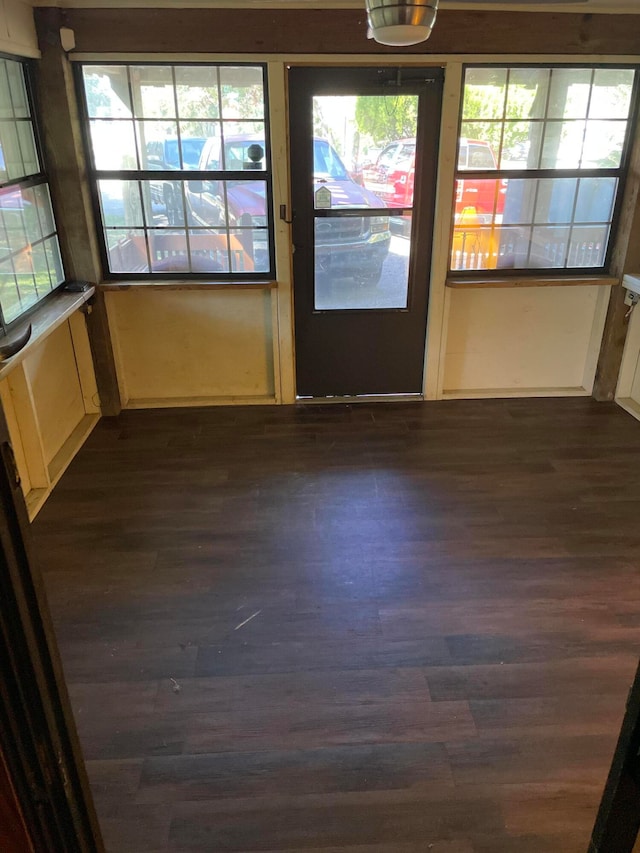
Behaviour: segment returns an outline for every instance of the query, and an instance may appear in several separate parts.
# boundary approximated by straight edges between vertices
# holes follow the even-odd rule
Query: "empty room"
[[[631,853],[640,818],[636,768],[640,731],[640,573],[640,112],[640,8],[631,0],[404,2],[381,0],[53,0],[42,5],[6,0],[0,8],[0,518],[1,584],[0,847],[8,853],[74,851],[121,853]]]

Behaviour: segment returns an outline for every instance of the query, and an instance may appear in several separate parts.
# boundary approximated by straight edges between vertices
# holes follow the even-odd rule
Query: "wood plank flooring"
[[[640,648],[640,424],[615,406],[584,399],[129,411],[99,424],[32,526],[103,832],[110,853],[221,851],[247,853],[585,853]]]

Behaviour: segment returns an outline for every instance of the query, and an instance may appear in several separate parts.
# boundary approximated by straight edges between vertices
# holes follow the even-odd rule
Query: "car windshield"
[[[331,179],[341,181],[346,181],[350,179],[346,168],[335,151],[329,143],[323,140],[315,139],[313,148],[314,154],[314,178],[318,178]]]
[[[191,138],[183,138],[181,142],[183,165],[188,168],[195,168],[198,166],[199,158],[205,143],[205,139]],[[177,168],[180,166],[178,154],[178,139],[173,140],[167,140],[165,144],[166,162],[171,165]]]
[[[265,168],[265,156],[264,158],[265,147],[264,140],[250,138],[248,139],[225,142],[225,165],[227,170],[241,170],[251,168],[262,170]]]
[[[406,167],[409,165],[415,154],[415,145],[409,144],[404,144],[398,154],[398,166]]]
[[[494,169],[496,165],[491,151],[489,147],[474,144],[470,144],[469,153],[469,168],[485,168]]]
[[[496,165],[492,150],[488,145],[475,143],[461,143],[459,151],[458,166],[459,169],[495,169]]]

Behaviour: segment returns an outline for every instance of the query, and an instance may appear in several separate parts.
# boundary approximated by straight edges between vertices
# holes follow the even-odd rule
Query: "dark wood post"
[[[38,9],[35,15],[42,58],[38,65],[36,76],[38,109],[52,196],[57,216],[59,237],[67,276],[97,284],[102,276],[95,223],[92,211],[80,123],[77,107],[72,68],[60,40],[60,28],[65,25],[61,9]],[[122,409],[108,324],[104,295],[97,291],[87,322],[102,415],[117,415]]]

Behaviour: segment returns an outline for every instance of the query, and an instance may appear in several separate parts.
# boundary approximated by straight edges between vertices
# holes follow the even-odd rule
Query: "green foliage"
[[[393,140],[408,137],[415,137],[417,124],[418,100],[417,96],[407,95],[391,95],[375,96],[358,96],[356,104],[355,117],[357,128],[361,135],[372,138],[375,145],[382,146]]]
[[[504,123],[500,121],[487,121],[488,118],[502,118],[504,112],[505,94],[504,86],[479,86],[466,84],[465,88],[463,110],[464,120],[461,127],[461,136],[488,142],[497,158],[499,154],[502,141],[502,150],[507,151],[518,143],[526,142],[529,138],[530,124],[526,121],[530,113],[532,97],[530,88],[523,86],[509,86],[509,97],[508,120]]]
[[[87,104],[90,115],[100,115],[100,107],[107,108],[111,106],[111,99],[107,93],[106,88],[106,79],[104,75],[85,73],[84,78],[84,86]]]

